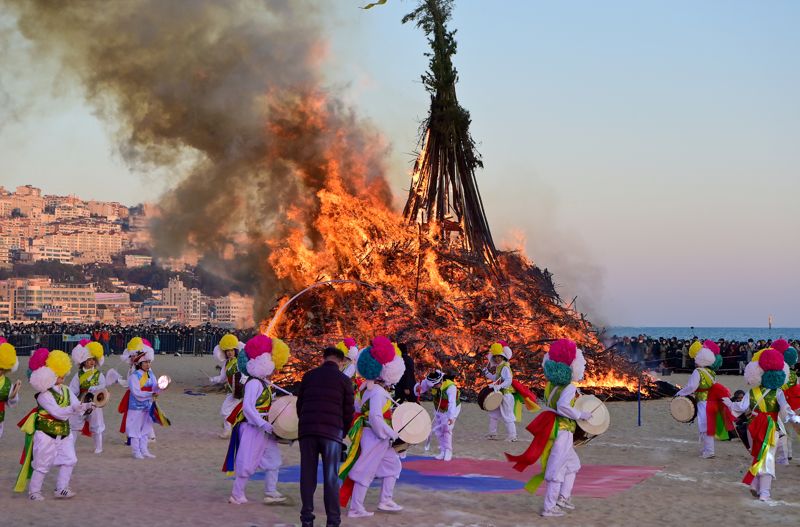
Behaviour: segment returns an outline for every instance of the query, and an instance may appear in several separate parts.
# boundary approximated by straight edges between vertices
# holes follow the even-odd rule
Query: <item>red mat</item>
[[[415,458],[404,460],[402,469],[416,472],[423,476],[448,476],[480,479],[483,487],[482,492],[505,493],[524,493],[523,485],[540,470],[537,464],[521,473],[513,469],[510,463],[497,460],[482,460],[466,458],[455,458],[448,463],[428,458]],[[577,476],[573,491],[574,495],[587,497],[606,498],[622,492],[651,477],[663,467],[651,466],[588,465],[583,465]],[[509,488],[511,482],[519,482],[519,488]],[[492,480],[497,481],[497,488],[492,488]],[[544,489],[544,484],[537,493],[542,494]]]

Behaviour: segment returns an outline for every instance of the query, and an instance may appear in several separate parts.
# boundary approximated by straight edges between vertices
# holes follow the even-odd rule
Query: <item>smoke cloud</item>
[[[333,186],[359,197],[389,206],[391,195],[385,177],[386,145],[376,131],[363,122],[326,87],[320,69],[326,50],[319,6],[305,0],[231,0],[149,0],[58,2],[43,0],[1,0],[17,17],[18,30],[33,43],[35,54],[58,60],[67,77],[79,80],[87,100],[112,129],[122,158],[137,171],[167,173],[176,183],[160,200],[161,215],[152,227],[156,254],[173,257],[191,250],[204,257],[209,266],[257,292],[257,315],[264,315],[282,287],[266,261],[291,226],[303,225],[306,244],[312,249],[321,242],[313,226],[318,208],[317,192]]]

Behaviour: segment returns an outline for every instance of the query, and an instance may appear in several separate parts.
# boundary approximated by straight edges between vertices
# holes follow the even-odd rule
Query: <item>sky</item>
[[[601,325],[662,326],[765,326],[770,313],[777,327],[800,327],[799,216],[796,201],[800,193],[800,69],[796,68],[800,50],[800,3],[789,1],[558,2],[458,0],[450,27],[457,29],[460,103],[472,113],[472,132],[485,163],[477,178],[495,240],[500,246],[516,247],[522,240],[531,259],[553,272],[561,294]],[[8,188],[29,183],[52,193],[134,203],[157,199],[172,181],[156,175],[130,172],[116,152],[109,136],[110,127],[93,115],[78,86],[65,86],[56,64],[38,63],[31,68],[0,73],[0,184]],[[416,2],[392,1],[368,11],[359,10],[360,1],[340,0],[327,21],[329,50],[326,68],[331,89],[343,92],[346,100],[383,132],[392,145],[391,180],[399,204],[404,200],[420,122],[427,113],[428,97],[418,79],[427,65],[425,37],[415,27],[399,23]],[[1,53],[25,53],[25,43],[19,38]],[[0,31],[13,32],[13,21],[0,13]]]

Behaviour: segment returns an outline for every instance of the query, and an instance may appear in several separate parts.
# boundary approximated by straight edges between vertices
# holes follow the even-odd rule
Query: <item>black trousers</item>
[[[303,436],[299,441],[301,460],[300,474],[301,520],[303,527],[312,525],[315,517],[313,513],[314,505],[314,495],[317,485],[317,473],[319,457],[322,457],[324,490],[324,502],[328,527],[339,527],[341,520],[341,515],[339,501],[339,483],[338,472],[341,458],[342,446],[340,442],[319,436]]]

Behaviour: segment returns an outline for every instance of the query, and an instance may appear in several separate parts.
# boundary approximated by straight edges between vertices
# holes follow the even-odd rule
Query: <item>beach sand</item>
[[[160,398],[161,407],[174,423],[170,428],[155,427],[158,439],[150,448],[158,459],[135,461],[118,430],[120,417],[115,408],[124,391],[120,386],[112,388],[112,399],[105,411],[107,427],[104,454],[94,455],[90,438],[79,437],[77,449],[78,461],[70,486],[79,494],[71,500],[53,500],[55,469],[45,479],[45,502],[29,503],[26,494],[12,493],[24,437],[14,424],[33,406],[30,387],[26,382],[20,404],[7,411],[5,434],[0,443],[0,512],[10,525],[149,525],[278,526],[299,525],[299,496],[297,483],[279,483],[279,489],[291,499],[287,505],[271,506],[262,505],[263,482],[254,480],[247,489],[251,503],[240,506],[226,504],[232,483],[220,471],[228,441],[219,439],[221,392],[200,396],[185,395],[184,390],[199,391],[207,378],[201,371],[214,372],[213,358],[158,356],[152,366],[158,374],[169,374],[175,383]],[[499,526],[564,525],[568,526],[651,525],[796,525],[800,512],[800,467],[796,458],[790,466],[780,466],[773,487],[774,505],[757,502],[740,481],[749,464],[749,456],[739,441],[717,443],[716,459],[700,460],[695,426],[676,423],[668,413],[669,399],[642,402],[642,427],[637,426],[637,402],[609,403],[613,423],[607,433],[578,450],[585,465],[631,465],[660,467],[655,475],[629,489],[607,498],[573,497],[577,509],[562,518],[539,518],[542,498],[524,493],[500,494],[436,491],[399,482],[394,499],[406,508],[401,514],[376,513],[372,518],[342,521],[346,526]],[[465,405],[455,431],[455,456],[492,460],[503,463],[503,450],[522,453],[530,436],[520,425],[522,441],[515,444],[485,440],[487,415],[474,404]],[[285,466],[300,463],[297,445],[282,447]],[[732,390],[745,387],[742,377],[723,377],[719,380]],[[315,507],[318,525],[325,525],[320,484]],[[378,490],[373,488],[367,498],[367,508],[375,511]],[[108,357],[105,366],[121,369],[118,357]],[[21,359],[20,371],[11,378],[25,377],[26,358]],[[665,378],[680,385],[686,375]],[[427,455],[418,446],[413,455]],[[532,419],[531,414],[525,414],[524,425]]]

